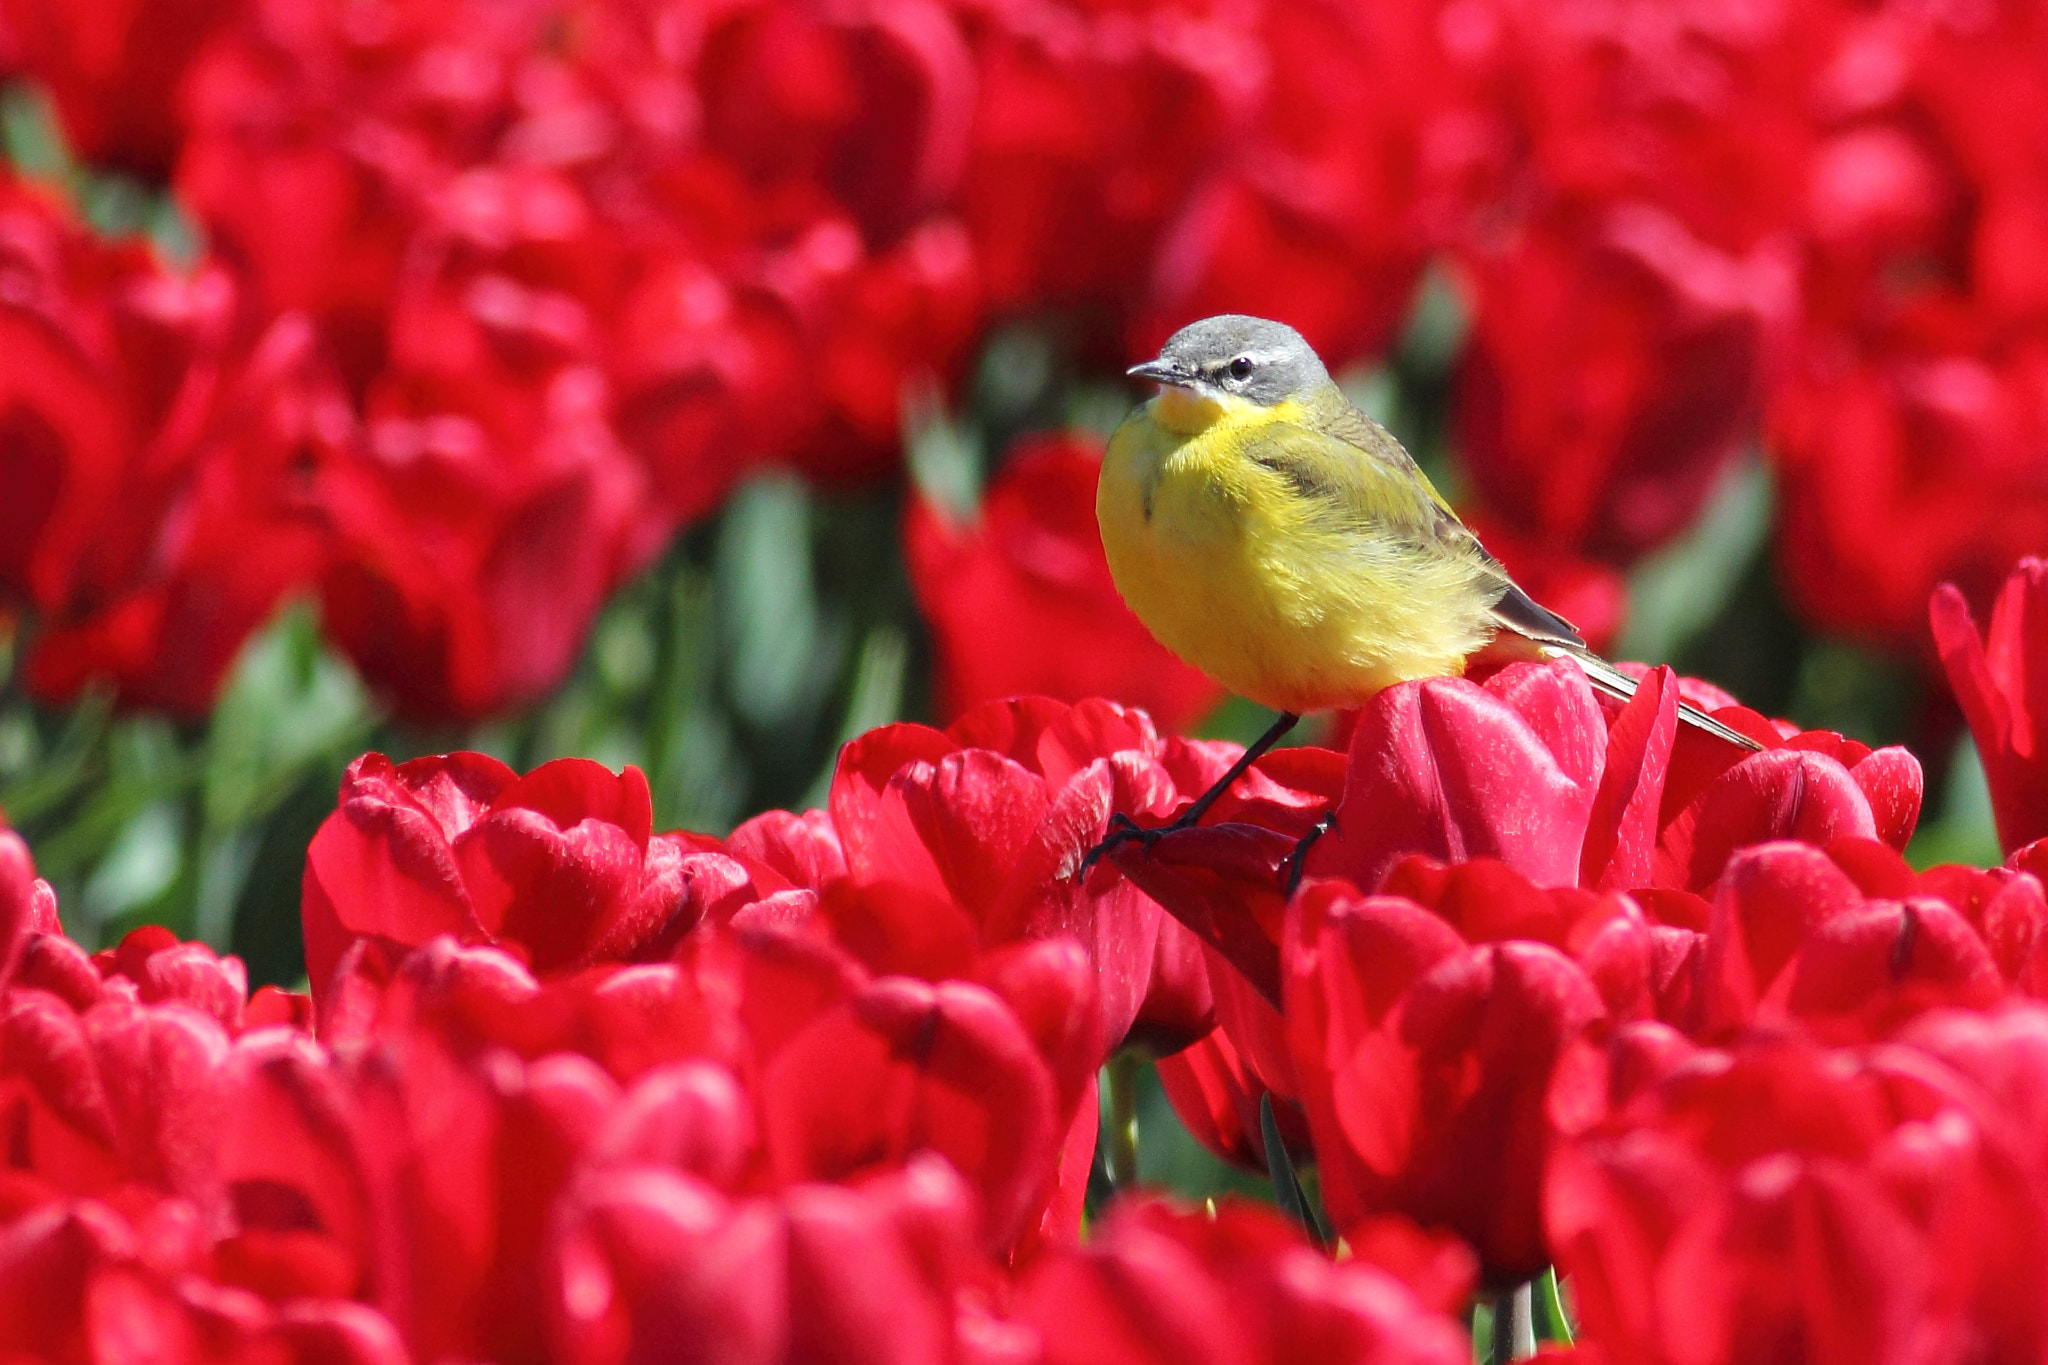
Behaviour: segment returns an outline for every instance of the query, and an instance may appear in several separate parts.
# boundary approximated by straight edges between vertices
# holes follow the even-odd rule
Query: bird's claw
[[[1333,805],[1317,821],[1296,843],[1294,848],[1281,864],[1282,882],[1285,894],[1290,900],[1304,878],[1306,857],[1315,843],[1331,830],[1337,827],[1337,811]]]
[[[1111,814],[1105,836],[1087,852],[1080,865],[1076,879],[1085,879],[1094,865],[1115,849],[1126,843],[1135,842],[1142,844],[1148,852],[1166,834],[1178,826],[1172,825],[1155,828],[1139,826],[1132,817],[1122,811]]]

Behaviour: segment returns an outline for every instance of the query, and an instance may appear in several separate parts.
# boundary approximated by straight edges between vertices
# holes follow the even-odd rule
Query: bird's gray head
[[[1326,367],[1301,335],[1286,324],[1246,315],[1226,314],[1206,318],[1181,329],[1167,341],[1158,358],[1130,368],[1131,375],[1221,398],[1238,398],[1267,408],[1290,398],[1303,397],[1330,382]]]

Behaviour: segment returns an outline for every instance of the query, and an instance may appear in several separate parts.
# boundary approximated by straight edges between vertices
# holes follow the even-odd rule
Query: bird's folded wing
[[[1321,428],[1357,451],[1362,464],[1381,475],[1375,482],[1412,486],[1427,496],[1428,502],[1411,497],[1415,519],[1431,521],[1428,532],[1448,546],[1476,555],[1499,585],[1500,595],[1491,612],[1498,625],[1541,646],[1545,652],[1574,657],[1596,690],[1624,701],[1634,695],[1637,681],[1592,651],[1571,623],[1544,607],[1522,590],[1455,514],[1397,439],[1365,414],[1346,404],[1341,411],[1326,413]],[[1679,719],[1689,726],[1746,749],[1761,749],[1760,742],[1681,702]]]

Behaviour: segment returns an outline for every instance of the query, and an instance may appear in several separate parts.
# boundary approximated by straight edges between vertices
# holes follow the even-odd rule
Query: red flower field
[[[2048,17],[2015,0],[646,0],[0,0],[0,1362],[954,1362],[964,1365],[1510,1361],[1954,1365],[2048,1361]],[[1139,396],[1122,371],[1191,319],[1227,310],[1286,319],[1413,452],[1519,580],[1640,680],[1618,703],[1562,658],[1398,684],[1266,753],[1193,826],[1097,847],[1186,812],[1268,722],[1160,646],[1117,595],[1093,514],[1106,433]],[[1754,740],[1753,752],[1683,722],[1681,703]]]

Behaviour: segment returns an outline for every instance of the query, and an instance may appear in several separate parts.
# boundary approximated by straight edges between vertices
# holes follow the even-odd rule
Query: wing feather
[[[1505,593],[1492,609],[1495,619],[1503,626],[1536,642],[1583,650],[1587,644],[1571,623],[1539,604],[1501,571],[1501,577],[1506,586]]]
[[[1520,588],[1459,518],[1404,447],[1389,431],[1334,393],[1317,405],[1316,424],[1321,433],[1351,449],[1359,481],[1377,485],[1377,495],[1356,508],[1361,520],[1432,541],[1470,563],[1489,591],[1497,594],[1490,610],[1494,623],[1543,647],[1544,653],[1569,655],[1579,662],[1597,691],[1624,700],[1634,694],[1636,681],[1593,652],[1571,623],[1541,605]],[[1681,702],[1678,712],[1683,723],[1746,749],[1762,748],[1758,741]],[[1338,491],[1328,474],[1294,473],[1281,469],[1305,497],[1329,497]]]

